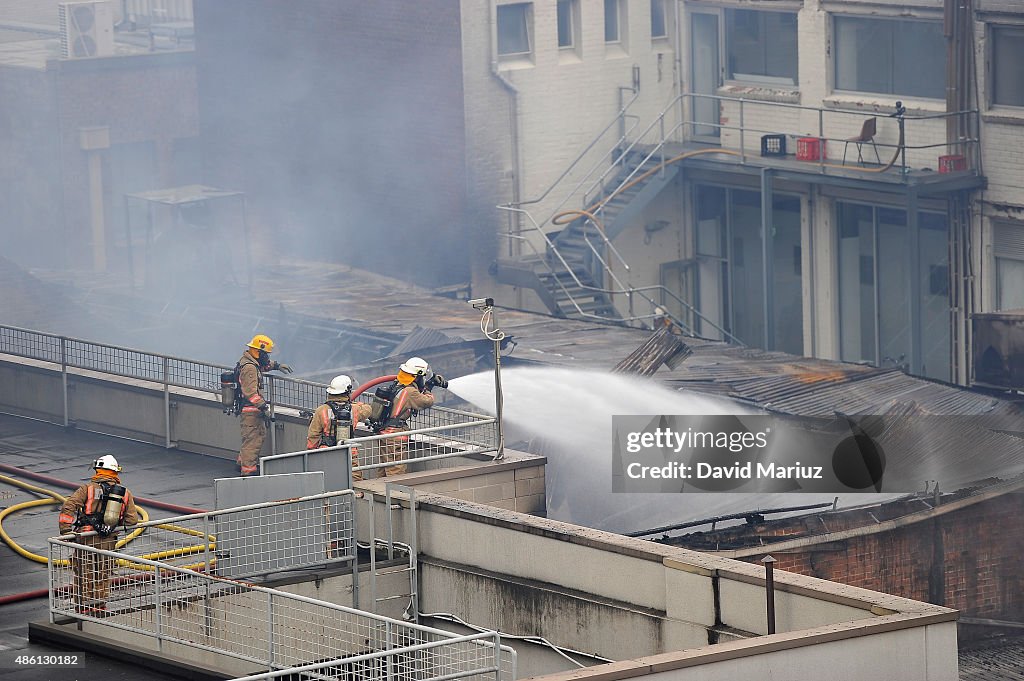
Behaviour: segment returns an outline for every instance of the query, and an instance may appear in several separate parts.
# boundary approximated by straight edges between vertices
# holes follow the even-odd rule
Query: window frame
[[[499,4],[495,7],[496,50],[498,59],[502,61],[512,61],[526,59],[532,59],[534,54],[533,15],[534,4],[531,0],[522,2],[511,2]],[[527,47],[526,51],[502,52],[501,39],[502,32],[500,27],[502,10],[514,7],[521,7],[523,11],[522,19]]]
[[[830,12],[828,34],[831,49],[830,62],[828,70],[832,93],[838,95],[872,96],[895,100],[900,99],[912,99],[945,102],[945,85],[943,84],[942,92],[935,96],[897,92],[884,92],[862,89],[847,89],[839,87],[839,64],[838,55],[839,51],[838,28],[839,22],[846,19],[881,22],[893,25],[899,22],[910,22],[942,26],[942,18],[916,16],[855,14],[847,12]],[[939,64],[945,82],[945,73],[946,55],[944,50],[940,58],[934,61]],[[891,66],[896,60],[890,59],[887,63]],[[894,82],[892,90],[897,90]]]
[[[986,41],[986,71],[985,76],[986,94],[985,101],[989,109],[995,108],[1017,110],[1024,110],[1024,102],[1017,104],[999,103],[996,99],[996,86],[995,57],[997,33],[1006,30],[1015,30],[1024,33],[1024,23],[1004,22],[987,22],[985,27]]]
[[[651,0],[650,4],[651,6],[651,37],[652,41],[657,41],[668,40],[669,36],[669,31],[670,21],[668,11],[668,5],[666,0]],[[661,6],[662,25],[663,33],[659,34],[655,34],[654,29],[655,6]]]
[[[623,37],[623,29],[624,25],[623,18],[623,11],[625,3],[621,0],[604,0],[604,43],[607,45],[617,45],[621,46],[625,44]],[[615,7],[615,37],[612,41],[608,39],[608,7],[610,3],[614,3]]]
[[[733,84],[756,85],[769,88],[790,89],[799,88],[799,25],[798,12],[785,8],[774,8],[765,9],[758,7],[722,7],[719,16],[720,54],[723,82]],[[730,59],[732,43],[730,29],[734,25],[735,12],[739,11],[754,12],[761,14],[784,14],[792,16],[795,22],[794,36],[796,55],[796,68],[791,78],[787,76],[759,76],[755,74],[737,74],[733,73]]]
[[[574,52],[578,51],[580,42],[579,31],[580,20],[579,7],[579,0],[556,0],[556,40],[558,49],[563,52]],[[563,5],[568,7],[568,19],[569,23],[568,32],[570,40],[569,44],[562,44],[561,41],[562,32],[561,28],[562,10]]]

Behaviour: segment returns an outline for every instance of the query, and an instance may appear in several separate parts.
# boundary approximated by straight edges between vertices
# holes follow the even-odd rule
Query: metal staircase
[[[521,227],[505,234],[519,255],[497,260],[492,267],[492,273],[500,283],[532,289],[551,313],[561,317],[598,319],[626,325],[647,326],[647,321],[664,314],[683,330],[691,328],[683,321],[660,307],[670,301],[694,318],[705,319],[695,308],[662,285],[635,287],[627,282],[631,270],[611,241],[677,176],[679,166],[666,156],[666,146],[681,130],[682,123],[666,124],[671,117],[675,121],[682,100],[676,97],[649,126],[629,141],[638,119],[626,112],[639,94],[635,90],[631,99],[542,195],[532,200],[497,207],[515,214]],[[526,207],[542,202],[557,189],[563,196],[548,218],[539,223]],[[617,122],[619,135],[613,138],[609,133]],[[736,341],[729,333],[719,328],[725,338]],[[580,177],[574,186],[566,188],[572,178]]]

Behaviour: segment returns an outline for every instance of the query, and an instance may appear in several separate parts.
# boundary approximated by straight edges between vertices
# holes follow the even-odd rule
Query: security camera
[[[493,298],[484,298],[472,299],[468,301],[474,308],[479,310],[487,308],[493,307],[494,303]]]

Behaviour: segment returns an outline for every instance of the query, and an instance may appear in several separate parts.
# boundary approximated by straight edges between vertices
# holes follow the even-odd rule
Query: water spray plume
[[[574,369],[546,368],[513,368],[503,370],[504,414],[508,442],[542,437],[548,460],[546,470],[547,511],[550,518],[610,531],[629,532],[738,512],[832,501],[835,495],[802,494],[706,493],[612,493],[612,415],[677,415],[754,414],[759,412],[733,401],[668,389],[652,380],[626,375]],[[480,408],[494,412],[493,374],[485,372],[451,380],[449,390]]]

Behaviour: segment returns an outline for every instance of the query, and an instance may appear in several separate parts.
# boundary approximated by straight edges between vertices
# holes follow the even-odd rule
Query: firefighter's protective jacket
[[[115,476],[97,474],[93,476],[88,484],[80,486],[74,493],[67,497],[60,510],[58,521],[61,533],[65,534],[72,531],[88,532],[97,528],[87,523],[77,528],[73,527],[80,514],[84,516],[99,512],[98,505],[103,493],[101,483],[121,484],[119,478]],[[126,490],[122,507],[120,520],[118,525],[133,526],[137,524],[139,519],[137,509],[132,494]]]
[[[330,432],[333,413],[329,404],[322,404],[317,408],[310,422],[307,434],[307,449],[315,449],[326,445],[321,445],[321,436]],[[351,402],[351,416],[353,430],[359,421],[363,421],[369,417],[371,410],[370,404],[363,402]]]
[[[399,392],[394,399],[390,415],[386,427],[398,430],[409,430],[409,420],[414,410],[419,411],[434,406],[434,397],[430,392],[422,391],[414,385],[409,385]]]

